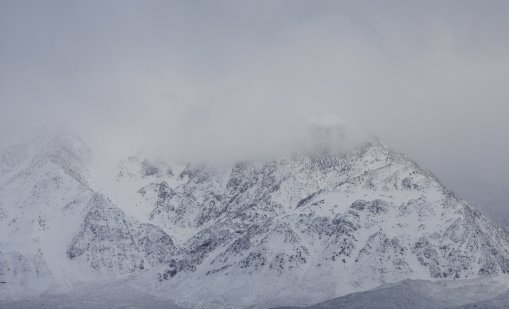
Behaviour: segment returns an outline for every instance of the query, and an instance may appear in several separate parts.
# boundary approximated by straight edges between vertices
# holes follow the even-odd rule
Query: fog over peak
[[[164,1],[65,1],[3,1],[0,8],[0,146],[15,143],[41,126],[63,127],[116,152],[128,153],[143,149],[150,153],[178,152],[182,154],[203,155],[214,150],[248,152],[279,147],[303,135],[303,125],[312,114],[323,110],[338,115],[348,123],[380,137],[396,149],[408,154],[424,167],[432,170],[448,185],[474,204],[495,204],[502,208],[505,201],[492,203],[488,197],[507,192],[509,144],[508,140],[509,88],[505,85],[509,79],[509,4],[505,1],[429,1],[423,2],[393,1],[378,2],[296,1],[259,2],[217,1],[212,2]],[[496,186],[498,194],[485,194]]]

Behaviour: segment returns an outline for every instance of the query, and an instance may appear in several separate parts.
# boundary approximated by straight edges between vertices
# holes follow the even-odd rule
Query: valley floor
[[[28,308],[51,309],[117,309],[138,308],[169,309],[184,309],[176,305],[173,301],[156,297],[145,292],[131,287],[121,282],[116,282],[108,285],[89,285],[79,286],[66,293],[50,294],[44,294],[40,296],[9,302],[4,302],[0,301],[0,308],[5,309],[24,309]]]
[[[432,309],[509,308],[509,291],[507,284],[495,281],[464,280],[454,281],[439,281],[435,282],[420,280],[406,280],[395,284],[389,284],[364,292],[354,293],[310,306],[302,307],[278,307],[272,309],[296,309],[300,308],[317,309],[331,309],[335,308],[348,309],[400,309],[409,308]],[[46,309],[62,309],[66,308],[81,309],[112,308],[147,308],[184,309],[170,300],[155,296],[131,286],[123,281],[114,281],[114,282],[76,286],[69,292],[49,293],[36,297],[13,301],[0,301],[0,308],[5,309],[37,308]]]

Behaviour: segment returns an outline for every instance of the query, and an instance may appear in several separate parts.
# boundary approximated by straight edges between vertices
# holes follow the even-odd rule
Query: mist
[[[509,76],[509,4],[505,1],[425,1],[365,1],[250,1],[2,1],[0,8],[0,146],[16,143],[41,127],[61,127],[78,132],[102,145],[123,153],[144,149],[156,153],[175,152],[192,154],[197,152],[271,148],[299,136],[310,115],[324,111],[336,114],[347,122],[379,137],[432,171],[467,200],[488,210],[507,208],[509,187],[509,167],[506,161],[509,156],[508,122]]]

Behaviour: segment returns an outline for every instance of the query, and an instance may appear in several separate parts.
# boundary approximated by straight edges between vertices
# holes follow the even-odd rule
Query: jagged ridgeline
[[[26,143],[5,149],[0,154],[0,282],[0,299],[21,298],[73,283],[118,279],[128,280],[131,284],[175,300],[179,304],[191,307],[265,307],[281,305],[306,305],[405,279],[467,279],[500,277],[509,271],[509,237],[506,231],[489,220],[442,185],[434,175],[374,137],[352,138],[342,125],[314,127],[306,146],[269,159],[216,164],[200,162],[177,164],[164,160],[153,160],[140,155],[120,158],[112,164],[101,162],[79,137],[64,133],[48,138],[36,138]]]

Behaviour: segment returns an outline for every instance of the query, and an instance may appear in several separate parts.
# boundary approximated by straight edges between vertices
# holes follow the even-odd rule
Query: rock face
[[[96,195],[89,202],[88,211],[84,218],[80,229],[73,239],[67,250],[67,257],[71,259],[83,259],[93,270],[106,270],[112,273],[128,273],[138,270],[145,269],[146,265],[150,266],[159,265],[169,262],[176,249],[171,238],[160,229],[150,224],[141,224],[133,219],[128,217],[119,209],[113,205],[100,195]]]
[[[0,223],[0,276],[18,285],[25,281],[15,276],[44,277],[51,282],[86,281],[136,274],[133,283],[174,299],[181,305],[196,307],[264,307],[280,305],[306,305],[405,279],[464,279],[496,277],[509,272],[509,237],[506,231],[492,222],[444,187],[435,176],[374,137],[352,147],[319,147],[294,152],[268,160],[238,162],[230,165],[188,163],[184,167],[132,157],[116,165],[110,174],[96,173],[90,163],[90,151],[78,138],[65,135],[47,141],[27,144],[4,151],[0,156]],[[19,254],[23,259],[11,258]]]

